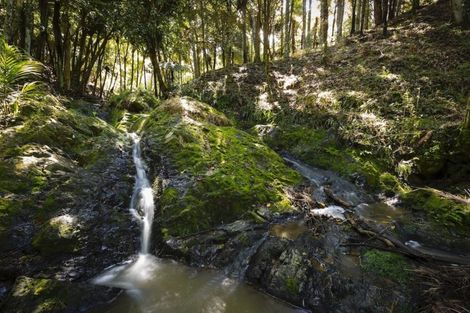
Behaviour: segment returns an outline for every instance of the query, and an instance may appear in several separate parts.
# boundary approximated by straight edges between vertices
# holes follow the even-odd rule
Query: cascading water
[[[141,155],[140,137],[135,134],[129,134],[133,141],[132,153],[136,171],[136,178],[130,206],[130,214],[141,224],[141,248],[137,258],[108,269],[93,280],[95,284],[125,289],[126,293],[99,312],[114,313],[156,312],[161,313],[192,313],[196,312],[233,313],[239,312],[254,313],[268,312],[273,313],[285,313],[304,312],[279,302],[268,296],[260,293],[236,280],[228,278],[219,272],[197,270],[172,261],[159,259],[150,254],[151,232],[155,208],[151,185],[146,173],[146,167]],[[257,249],[260,244],[255,244],[253,249]],[[250,257],[251,251],[246,257]]]
[[[133,216],[141,225],[141,254],[149,254],[150,240],[155,208],[152,189],[146,173],[146,168],[141,155],[140,137],[136,133],[131,133],[130,136],[133,141],[132,153],[136,171],[136,179],[130,207],[130,211]]]

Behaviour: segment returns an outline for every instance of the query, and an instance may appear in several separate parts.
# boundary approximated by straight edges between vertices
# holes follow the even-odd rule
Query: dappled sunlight
[[[367,125],[372,128],[374,128],[378,132],[385,132],[387,129],[388,124],[386,120],[377,116],[376,114],[369,112],[363,112],[359,114],[359,116],[364,124],[362,125]]]

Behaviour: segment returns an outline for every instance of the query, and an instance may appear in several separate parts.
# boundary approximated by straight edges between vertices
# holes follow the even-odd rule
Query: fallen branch
[[[410,257],[429,261],[429,260],[446,263],[466,265],[470,265],[470,258],[457,256],[445,255],[439,255],[417,250],[409,247],[396,238],[387,234],[383,234],[384,230],[379,230],[374,226],[369,224],[363,223],[368,229],[367,230],[360,226],[352,218],[348,217],[348,221],[355,230],[359,233],[371,237],[367,241],[374,239],[382,241],[387,247],[388,251],[404,254]],[[386,248],[378,246],[371,245],[366,242],[361,243],[344,244],[347,245],[366,246],[384,250]]]

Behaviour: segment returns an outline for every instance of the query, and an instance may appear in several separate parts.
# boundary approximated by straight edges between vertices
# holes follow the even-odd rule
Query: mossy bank
[[[160,175],[157,179],[161,181],[161,189],[156,190],[160,200],[159,204],[164,233],[171,235],[181,235],[208,229],[243,217],[247,218],[258,209],[267,208],[273,212],[288,212],[293,210],[288,195],[289,189],[301,181],[300,176],[288,167],[278,155],[254,136],[233,127],[231,122],[224,115],[208,105],[189,98],[174,98],[164,102],[150,114],[143,127],[143,138],[147,145],[145,153],[151,160],[161,160],[160,166],[166,166],[165,171],[171,175],[171,179],[165,181],[165,176]]]

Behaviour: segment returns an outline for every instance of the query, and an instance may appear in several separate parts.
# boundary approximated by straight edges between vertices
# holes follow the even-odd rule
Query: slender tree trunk
[[[307,11],[307,0],[303,0],[302,7],[303,8],[302,13],[302,25],[301,44],[301,49],[305,49],[306,45],[305,43],[306,41],[306,37]]]
[[[382,24],[383,22],[382,1],[383,0],[374,0],[374,21],[376,26],[378,26]]]
[[[359,0],[352,0],[352,6],[351,25],[351,29],[350,33],[351,35],[355,33],[356,31],[356,5]]]
[[[14,34],[15,30],[14,27],[15,23],[16,5],[16,1],[14,0],[5,0],[5,13],[6,13],[4,21],[3,30],[4,35],[7,43],[12,44],[14,43]]]
[[[335,4],[334,12],[333,16],[332,27],[331,38],[332,36],[331,40],[333,43],[335,36],[334,37],[335,32],[335,27],[337,15],[338,4],[338,0],[337,0]]]
[[[362,3],[363,0],[356,0],[356,13],[355,24],[356,22],[355,28],[355,32],[360,32],[360,27],[361,23]]]
[[[200,6],[199,13],[201,21],[202,42],[203,66],[202,72],[204,72],[204,66],[205,68],[205,72],[209,71],[209,66],[207,53],[206,44],[206,36],[205,15],[205,7],[204,0],[200,0]]]
[[[371,12],[370,4],[369,0],[366,0],[365,5],[366,3],[366,9],[365,20],[364,29],[367,30],[369,29]]]
[[[131,59],[131,70],[130,85],[130,89],[133,90],[134,83],[134,79],[135,61],[135,50],[136,49],[132,48]]]
[[[321,5],[320,12],[321,26],[320,24],[321,42],[324,50],[326,50],[328,45],[328,11],[329,5],[328,0],[321,0],[320,5]]]
[[[281,30],[280,41],[280,56],[282,56],[284,52],[284,44],[285,40],[284,35],[285,37],[284,30],[285,20],[284,13],[284,9],[283,4],[284,4],[283,0],[281,0],[280,16],[280,23],[281,27],[280,32]]]
[[[308,0],[309,11],[308,12],[307,32],[307,40],[306,38],[307,43],[306,44],[308,48],[311,48],[312,46],[312,38],[311,33],[312,29],[311,29],[312,11],[312,0]]]
[[[24,42],[24,50],[27,54],[31,54],[32,37],[33,27],[33,15],[32,8],[33,4],[32,4],[31,0],[26,0],[23,6],[24,16],[24,31],[25,35]]]
[[[60,25],[61,23],[61,1],[56,0],[54,3],[54,8],[53,21],[52,23],[54,36],[55,48],[55,72],[58,86],[59,90],[62,90],[64,86],[63,74],[63,61],[64,59],[62,43],[62,33]]]
[[[362,0],[362,5],[361,9],[362,9],[361,15],[360,32],[362,36],[364,33],[365,22],[368,17],[366,14],[367,12],[366,7],[367,9],[367,1],[369,0]]]
[[[263,18],[264,16],[263,23],[263,59],[267,69],[270,60],[270,48],[269,43],[270,27],[271,5],[271,0],[263,0]]]
[[[40,34],[39,36],[36,55],[37,59],[43,62],[45,61],[44,58],[44,51],[46,46],[47,40],[48,17],[48,1],[46,0],[39,0],[40,23],[39,30]]]
[[[290,33],[291,39],[290,37],[291,45],[291,53],[295,53],[296,49],[295,43],[295,39],[297,26],[296,22],[294,18],[294,8],[295,0],[289,0],[291,1],[290,16],[289,21],[290,19]]]
[[[126,49],[125,51],[123,63],[124,63],[123,82],[123,88],[126,89],[127,89],[127,65],[129,49],[129,43],[126,44]]]
[[[384,37],[388,35],[388,0],[382,0],[383,22],[383,35]]]
[[[318,45],[318,30],[319,18],[317,17],[316,16],[313,31],[313,45],[315,49]]]
[[[343,29],[344,11],[345,0],[338,0],[338,4],[337,21],[337,30],[336,37],[338,42],[341,40],[342,36]]]
[[[253,14],[253,39],[255,56],[254,57],[254,62],[257,63],[261,62],[261,56],[260,49],[261,51],[260,44],[260,34],[261,14],[261,0],[258,0],[258,5],[256,14],[257,15]]]
[[[247,2],[246,0],[241,4],[242,18],[242,55],[243,63],[248,63],[249,61],[249,55],[247,41],[247,13],[246,15],[247,7]]]
[[[288,58],[290,54],[290,44],[289,42],[291,37],[290,32],[291,29],[290,24],[290,1],[294,1],[292,0],[286,0],[285,15],[285,25],[284,23],[285,28],[284,35],[285,33],[284,52],[284,58]]]

